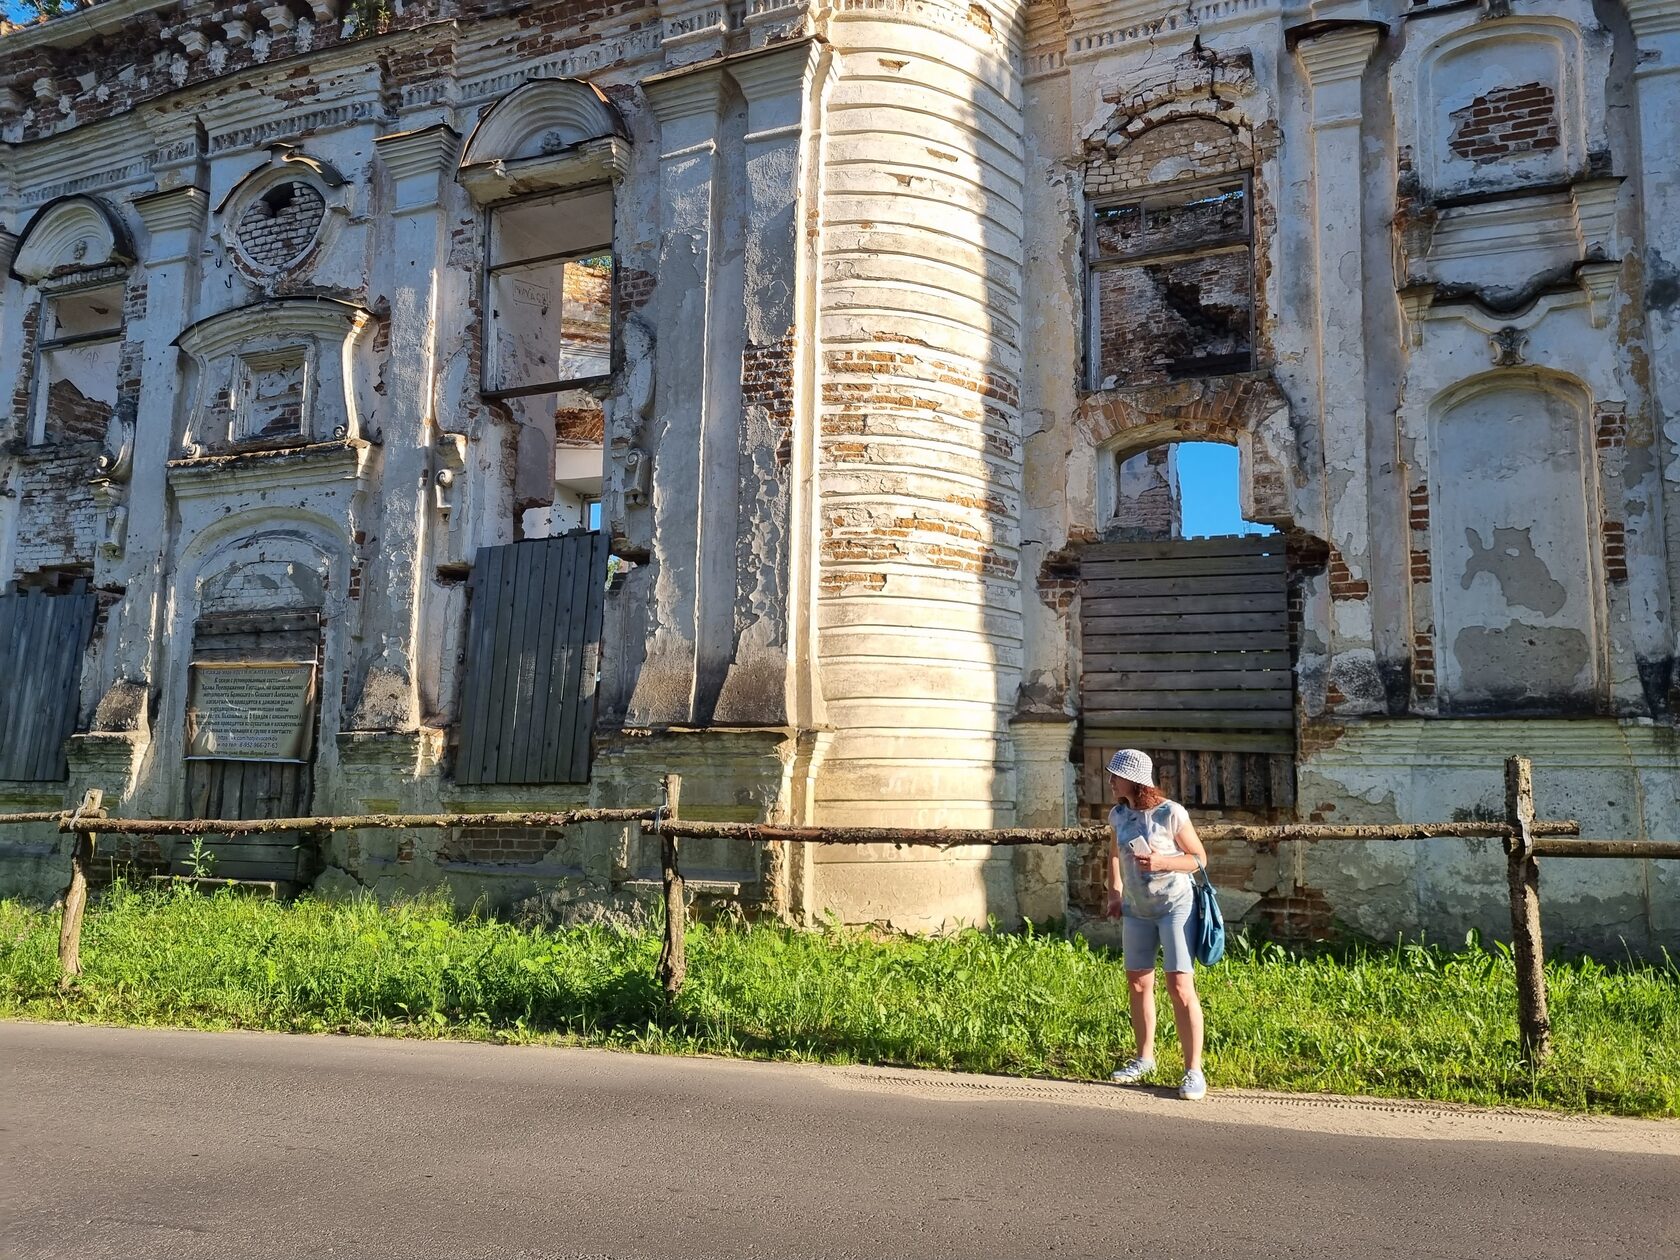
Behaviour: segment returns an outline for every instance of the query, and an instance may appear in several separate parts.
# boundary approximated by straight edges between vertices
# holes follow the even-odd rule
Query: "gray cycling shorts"
[[[1194,955],[1191,940],[1191,929],[1194,916],[1194,902],[1190,902],[1157,918],[1150,918],[1122,913],[1122,940],[1125,970],[1130,971],[1154,970],[1158,950],[1163,957],[1164,971],[1169,972],[1192,972]]]

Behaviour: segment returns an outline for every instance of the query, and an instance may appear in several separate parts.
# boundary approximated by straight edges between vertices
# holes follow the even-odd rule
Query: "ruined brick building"
[[[1218,815],[1380,822],[1497,809],[1505,753],[1533,756],[1542,813],[1580,817],[1591,837],[1678,836],[1674,608],[1680,565],[1680,6],[1672,0],[918,0],[597,2],[108,0],[0,38],[0,612],[0,809],[53,808],[98,785],[116,813],[161,817],[646,804],[673,770],[696,816],[829,823],[1052,825],[1101,810],[1101,758],[1121,742],[1149,747],[1182,800]],[[688,855],[700,891],[805,921],[825,911],[912,927],[1087,913],[1097,894],[1077,853],[764,850],[717,844]],[[341,834],[318,846],[222,846],[222,872],[385,892],[437,885],[504,905],[535,892],[592,905],[638,896],[657,864],[626,832]],[[1230,908],[1290,930],[1498,930],[1503,866],[1488,845],[1449,841],[1221,854]],[[1547,866],[1548,930],[1579,943],[1680,941],[1680,871],[1626,862]],[[1183,541],[1175,442],[1235,445],[1244,516],[1276,531],[1259,539]],[[63,882],[57,833],[13,828],[0,837],[5,886],[41,890]],[[146,869],[180,857],[145,845],[115,855]]]

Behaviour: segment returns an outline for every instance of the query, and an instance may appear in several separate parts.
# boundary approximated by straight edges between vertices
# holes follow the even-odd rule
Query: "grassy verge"
[[[832,1062],[867,1062],[1100,1080],[1131,1047],[1120,960],[1077,939],[972,932],[941,939],[888,938],[843,931],[802,933],[771,926],[694,928],[689,940],[690,982],[676,1007],[666,1010],[652,981],[657,936],[597,926],[550,933],[459,915],[429,900],[392,907],[304,900],[290,906],[234,895],[134,891],[118,886],[92,909],[84,937],[85,976],[68,994],[57,991],[57,914],[0,900],[0,1017],[151,1025],[535,1041]],[[1209,1023],[1208,1070],[1214,1084],[1680,1116],[1680,970],[1672,963],[1608,968],[1589,960],[1552,964],[1549,973],[1557,1050],[1552,1066],[1535,1077],[1516,1056],[1512,967],[1501,949],[1449,953],[1416,945],[1303,953],[1238,941],[1229,960],[1199,975]],[[1178,1055],[1163,1008],[1162,1079],[1176,1079]]]

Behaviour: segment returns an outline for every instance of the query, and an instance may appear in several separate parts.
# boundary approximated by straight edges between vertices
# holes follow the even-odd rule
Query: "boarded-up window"
[[[1088,800],[1104,799],[1098,750],[1130,746],[1150,751],[1162,765],[1162,786],[1190,807],[1268,809],[1293,805],[1293,681],[1288,634],[1286,559],[1283,540],[1276,535],[1097,545],[1084,549],[1081,569],[1082,721],[1084,745],[1095,776]]]
[[[43,335],[39,345],[39,367],[33,435],[36,442],[102,441],[118,398],[123,286],[120,282],[53,295],[45,300]]]
[[[91,634],[95,612],[95,597],[80,581],[67,593],[59,594],[36,590],[12,591],[0,595],[0,733],[0,780],[50,782],[68,778],[65,743],[75,728],[81,662]]]
[[[1093,212],[1090,286],[1093,331],[1091,355],[1095,388],[1117,388],[1250,370],[1253,365],[1253,259],[1249,185],[1245,175],[1218,183],[1154,193],[1121,203],[1097,206]]]
[[[497,207],[490,215],[490,252],[487,280],[490,333],[486,349],[484,392],[501,396],[552,392],[562,385],[604,377],[611,372],[613,291],[612,196],[609,188],[518,201]]]
[[[479,550],[472,572],[466,669],[460,707],[460,740],[454,777],[461,784],[555,784],[588,782],[608,550],[603,533],[580,532]]]
[[[187,806],[190,817],[236,819],[306,817],[311,811],[321,625],[319,610],[205,612],[195,622],[187,728]],[[296,832],[270,832],[250,835],[207,835],[197,871],[215,878],[277,882],[284,890],[309,883],[318,871],[317,844]],[[186,843],[176,843],[172,870],[179,875],[192,869]]]

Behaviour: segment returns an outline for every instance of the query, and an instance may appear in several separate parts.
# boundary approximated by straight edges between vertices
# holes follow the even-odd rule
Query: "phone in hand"
[[[1128,841],[1128,848],[1134,857],[1141,857],[1150,854],[1152,850],[1150,843],[1145,837],[1134,837]]]

